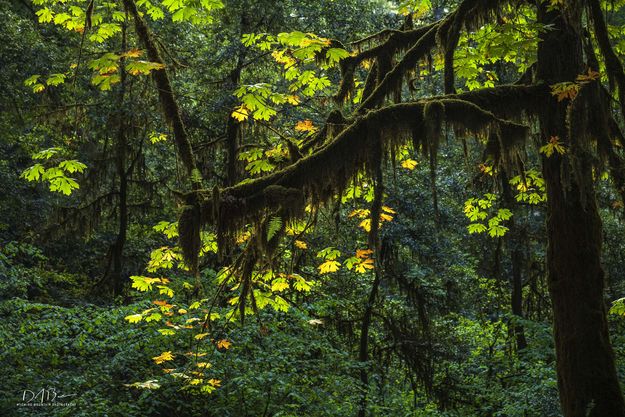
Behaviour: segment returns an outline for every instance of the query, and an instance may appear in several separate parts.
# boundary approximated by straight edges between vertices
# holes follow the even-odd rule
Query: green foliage
[[[67,176],[66,173],[72,174],[75,173],[83,173],[87,166],[83,163],[76,160],[62,160],[57,165],[53,165],[56,161],[58,154],[62,152],[61,148],[50,148],[40,151],[32,156],[33,160],[40,160],[47,161],[47,168],[41,163],[37,163],[22,172],[21,177],[30,182],[48,182],[50,191],[61,193],[68,196],[75,190],[79,188],[78,182],[73,178]]]
[[[466,201],[464,207],[465,215],[472,223],[466,227],[470,234],[481,233],[487,232],[490,237],[494,238],[499,237],[503,237],[509,229],[501,223],[510,219],[513,214],[509,209],[503,208],[494,209],[493,206],[497,198],[496,194],[488,193],[482,198],[471,198]],[[483,220],[486,224],[482,223]]]

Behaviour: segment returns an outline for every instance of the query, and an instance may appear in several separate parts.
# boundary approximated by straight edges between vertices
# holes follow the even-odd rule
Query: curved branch
[[[457,132],[477,135],[489,132],[498,135],[502,147],[512,147],[518,145],[518,139],[527,133],[526,127],[498,117],[492,110],[508,106],[508,112],[519,111],[512,116],[520,117],[523,112],[535,112],[535,102],[549,96],[548,89],[541,85],[531,86],[508,85],[474,92],[436,97],[413,102],[390,105],[377,110],[370,111],[354,120],[339,133],[333,140],[310,155],[283,169],[272,174],[212,192],[200,190],[187,194],[187,208],[183,212],[180,219],[181,246],[192,248],[193,244],[185,245],[185,241],[193,236],[199,236],[199,226],[206,224],[216,224],[220,242],[224,241],[222,237],[234,233],[246,224],[257,220],[266,214],[278,211],[285,214],[283,220],[301,216],[307,203],[315,205],[321,205],[344,191],[356,173],[364,170],[369,176],[373,176],[380,160],[375,158],[377,145],[387,150],[413,139],[413,143],[423,146],[439,138],[428,138],[428,131],[434,130],[424,122],[424,108],[435,103],[442,109],[441,121],[454,128]],[[185,251],[185,255],[194,259],[191,251]]]

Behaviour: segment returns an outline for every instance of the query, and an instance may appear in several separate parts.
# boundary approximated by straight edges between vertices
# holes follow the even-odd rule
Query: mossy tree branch
[[[174,94],[166,67],[161,68],[163,69],[153,71],[152,76],[156,85],[161,103],[163,113],[166,119],[172,126],[174,133],[174,140],[180,157],[191,180],[193,189],[201,189],[201,176],[196,164],[191,145],[185,125],[182,119],[180,108]],[[140,15],[134,0],[123,0],[124,7],[133,18],[135,25],[135,30],[138,37],[143,45],[146,49],[149,60],[165,66],[165,63],[147,24],[141,15]]]
[[[199,227],[206,224],[216,224],[221,243],[225,241],[224,237],[237,231],[246,224],[256,222],[268,214],[280,211],[284,216],[284,220],[301,216],[307,203],[320,205],[341,194],[357,173],[363,171],[373,178],[380,162],[373,149],[380,146],[383,153],[411,140],[416,147],[426,148],[431,152],[436,152],[436,146],[430,146],[439,139],[430,136],[440,134],[441,127],[427,126],[424,120],[425,107],[437,108],[440,115],[440,122],[462,134],[485,135],[490,132],[499,138],[500,156],[521,144],[527,132],[526,126],[500,118],[495,112],[505,107],[509,115],[517,117],[539,111],[535,104],[549,97],[548,89],[541,85],[533,86],[507,85],[468,93],[435,97],[414,102],[389,105],[380,109],[370,111],[352,121],[332,140],[312,153],[293,164],[270,175],[211,192],[204,190],[198,190],[187,194],[188,205],[181,215],[180,224],[181,246],[192,265],[198,261],[194,242],[199,234]]]

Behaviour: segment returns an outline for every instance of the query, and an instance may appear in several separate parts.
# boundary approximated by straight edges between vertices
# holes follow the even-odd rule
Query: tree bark
[[[589,135],[584,131],[576,130],[569,134],[566,116],[569,100],[558,102],[553,98],[540,115],[542,138],[544,142],[555,136],[568,147],[563,156],[556,152],[550,157],[543,157],[543,173],[546,181],[548,204],[547,232],[548,240],[547,262],[549,290],[552,298],[559,393],[563,414],[567,417],[625,417],[625,406],[616,373],[613,351],[610,344],[603,293],[604,287],[604,274],[600,261],[602,238],[602,227],[593,190]],[[582,2],[568,0],[561,10],[547,11],[545,2],[538,6],[538,18],[541,23],[553,26],[543,34],[538,49],[538,78],[551,85],[565,81],[574,81],[577,75],[584,72],[581,26]]]
[[[522,304],[523,300],[522,288],[523,280],[523,262],[524,258],[523,249],[523,239],[522,232],[518,224],[513,217],[509,221],[509,231],[506,237],[507,244],[510,255],[511,269],[512,277],[511,282],[512,286],[511,297],[511,306],[512,314],[521,319],[523,318]],[[508,176],[503,171],[501,175],[502,193],[505,204],[510,208],[514,208],[515,202],[509,182]],[[524,329],[521,324],[516,323],[511,328],[516,340],[517,350],[524,350],[527,346],[527,341],[525,337]]]
[[[115,241],[112,247],[112,259],[113,267],[112,272],[113,290],[115,296],[122,295],[124,290],[123,255],[127,235],[128,221],[128,181],[126,169],[127,148],[126,117],[124,106],[126,90],[126,75],[124,59],[123,56],[120,61],[120,71],[121,75],[120,88],[118,99],[118,129],[115,158],[117,175],[119,180],[118,229],[118,233]],[[127,50],[126,33],[126,27],[124,23],[122,30],[122,51]]]

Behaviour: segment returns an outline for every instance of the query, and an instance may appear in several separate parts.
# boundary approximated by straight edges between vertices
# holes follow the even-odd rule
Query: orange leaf
[[[313,125],[312,121],[307,119],[308,120],[298,121],[295,127],[296,132],[297,131],[306,132],[313,132],[317,130],[317,128]]]
[[[217,342],[217,348],[220,349],[229,349],[232,343],[226,339],[222,339]]]

